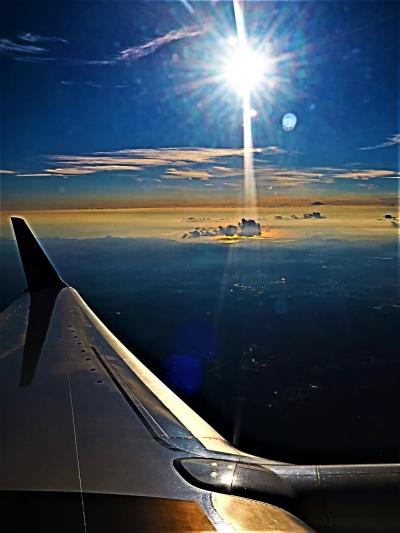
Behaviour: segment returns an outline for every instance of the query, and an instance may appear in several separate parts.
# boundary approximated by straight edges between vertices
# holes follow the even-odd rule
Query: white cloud
[[[205,33],[207,27],[203,26],[184,26],[180,28],[174,29],[162,35],[156,37],[142,44],[131,46],[119,51],[117,54],[107,58],[101,58],[89,59],[65,57],[43,57],[39,56],[49,50],[35,44],[44,42],[70,44],[66,39],[53,36],[46,36],[25,32],[18,35],[23,44],[17,43],[5,38],[0,38],[0,52],[11,53],[17,54],[13,58],[19,61],[39,63],[55,61],[65,64],[72,65],[95,65],[99,66],[116,64],[121,62],[134,61],[152,54],[161,48],[171,43],[184,39],[193,38]],[[29,54],[25,58],[18,54]],[[97,88],[97,84],[93,83],[92,86]]]
[[[204,180],[202,181],[209,180],[211,176],[212,178],[212,174],[204,170],[181,169],[171,168],[166,170],[165,178],[173,179],[177,179],[182,178]]]
[[[0,52],[12,52],[28,54],[35,54],[47,52],[47,49],[33,45],[29,45],[16,43],[8,39],[2,38],[0,41]]]
[[[58,42],[62,43],[67,44],[70,42],[65,39],[53,36],[46,36],[25,32],[18,35],[18,38],[27,42],[35,43],[40,42]]]
[[[388,138],[382,143],[375,145],[360,148],[360,150],[371,150],[383,148],[393,146],[399,144],[400,144],[400,133],[398,133]]]
[[[152,54],[162,47],[176,41],[186,38],[192,38],[200,35],[205,32],[205,28],[197,26],[187,26],[181,28],[172,30],[141,45],[132,46],[120,51],[116,59],[122,61],[133,61]]]
[[[250,219],[247,220],[243,218],[238,224],[230,224],[226,226],[221,225],[216,228],[211,228],[197,227],[193,230],[187,232],[182,235],[182,239],[190,239],[204,237],[216,237],[220,236],[231,237],[249,237],[260,236],[262,232],[260,223]]]
[[[394,171],[390,170],[368,169],[358,169],[360,170],[343,171],[336,173],[331,174],[336,178],[349,179],[366,180],[380,178],[396,178],[398,173]]]

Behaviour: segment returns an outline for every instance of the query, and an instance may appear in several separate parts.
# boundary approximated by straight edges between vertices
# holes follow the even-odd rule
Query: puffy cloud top
[[[201,237],[224,236],[234,237],[232,236],[249,237],[257,236],[261,235],[261,225],[254,220],[250,219],[247,220],[243,218],[237,225],[230,224],[226,226],[218,226],[218,228],[205,228],[197,227],[193,230],[183,234],[181,238],[197,238]]]

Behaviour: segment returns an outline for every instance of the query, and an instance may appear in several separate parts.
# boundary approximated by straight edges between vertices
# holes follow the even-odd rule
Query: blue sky
[[[241,99],[220,80],[221,62],[227,52],[226,38],[236,33],[231,2],[70,2],[61,4],[52,2],[3,3],[0,24],[2,154],[3,203],[8,209],[28,204],[39,207],[64,206],[97,206],[105,196],[115,198],[116,208],[128,196],[147,205],[153,198],[191,196],[198,198],[236,198],[241,186],[241,153],[225,153],[224,148],[240,149],[242,142]],[[261,193],[273,187],[288,195],[321,193],[332,194],[395,194],[397,190],[399,133],[399,41],[400,5],[396,2],[246,2],[244,9],[249,41],[257,48],[268,42],[270,53],[276,60],[274,89],[264,84],[254,93],[252,103],[258,114],[253,121],[256,175]],[[296,113],[299,123],[293,132],[282,131],[281,116],[288,111]],[[167,153],[153,150],[179,148],[180,160]],[[203,148],[213,149],[212,158]]]

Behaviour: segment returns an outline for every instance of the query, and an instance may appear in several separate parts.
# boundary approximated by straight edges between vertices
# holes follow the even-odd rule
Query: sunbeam
[[[235,87],[240,90],[242,99],[243,111],[243,137],[244,159],[244,206],[248,207],[252,210],[253,216],[257,217],[257,196],[253,162],[252,114],[251,99],[251,91],[261,79],[263,74],[263,62],[261,57],[250,49],[248,43],[243,12],[240,4],[240,0],[233,0],[234,13],[235,17],[237,36],[237,43],[238,51],[230,65],[230,74],[234,68],[235,70],[233,75],[230,79],[234,81]]]

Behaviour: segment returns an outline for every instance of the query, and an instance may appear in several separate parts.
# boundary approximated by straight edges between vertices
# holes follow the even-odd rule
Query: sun
[[[223,68],[223,76],[229,86],[235,90],[241,96],[250,93],[260,86],[264,79],[267,72],[267,61],[265,56],[247,46],[232,46],[232,53],[228,56]]]

